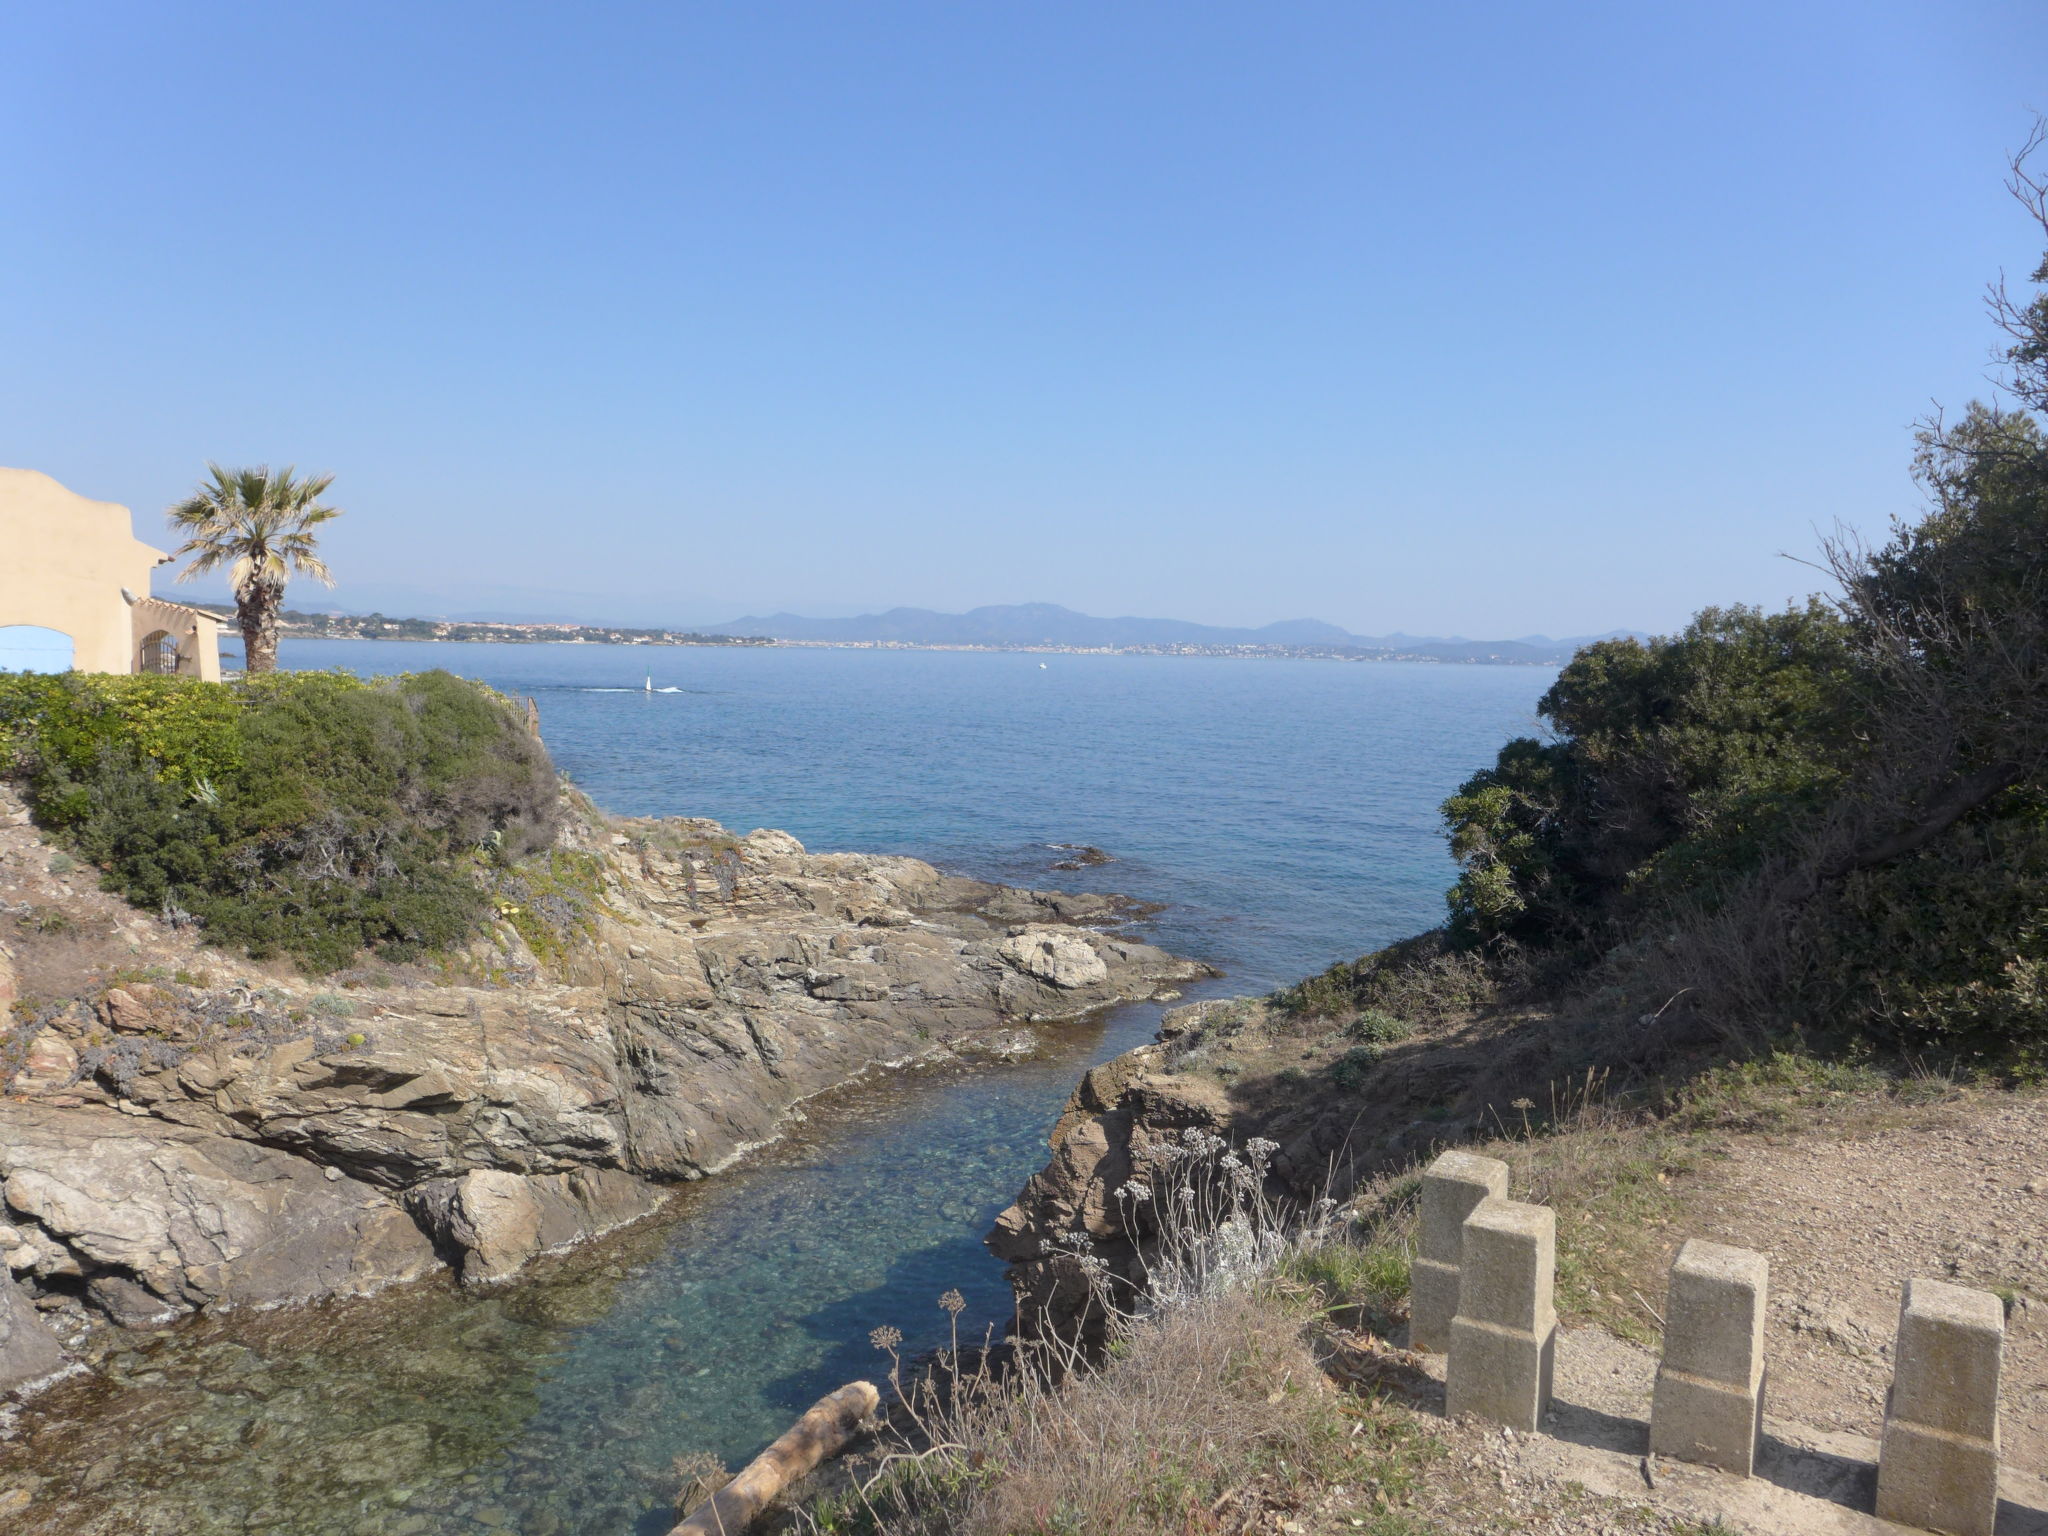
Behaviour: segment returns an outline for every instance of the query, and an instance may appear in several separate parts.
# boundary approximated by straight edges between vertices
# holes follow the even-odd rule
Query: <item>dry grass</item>
[[[1560,1314],[1569,1322],[1595,1324],[1647,1346],[1662,1334],[1657,1309],[1678,1227],[1685,1179],[1712,1163],[1732,1135],[1776,1133],[1830,1123],[1852,1133],[1879,1133],[1907,1106],[1951,1093],[1954,1086],[1937,1074],[1886,1075],[1867,1066],[1785,1052],[1704,1070],[1677,1087],[1613,1093],[1598,1074],[1493,1108],[1489,1118],[1497,1133],[1466,1148],[1509,1164],[1513,1197],[1549,1206],[1558,1214],[1557,1297]],[[1332,1307],[1354,1306],[1371,1331],[1384,1333],[1398,1309],[1389,1303],[1386,1275],[1413,1250],[1417,1168],[1376,1177],[1353,1193],[1353,1222],[1334,1242],[1348,1252],[1304,1256],[1323,1275],[1356,1274],[1367,1282],[1325,1287]]]
[[[1051,1341],[1027,1346],[1013,1370],[970,1372],[947,1391],[913,1384],[902,1425],[842,1494],[797,1511],[795,1528],[812,1536],[1169,1536],[1287,1529],[1414,1536],[1440,1531],[1444,1498],[1422,1482],[1458,1477],[1445,1456],[1456,1432],[1397,1400],[1356,1394],[1332,1384],[1329,1354],[1372,1344],[1356,1335],[1399,1336],[1405,1316],[1418,1180],[1412,1167],[1362,1185],[1340,1221],[1282,1234],[1279,1214],[1255,1199],[1229,1204],[1227,1183],[1204,1211],[1210,1242],[1233,1218],[1252,1224],[1254,1263],[1218,1266],[1196,1227],[1171,1232],[1140,1315],[1118,1314],[1107,1357],[1091,1362]],[[1782,1054],[1706,1071],[1657,1095],[1611,1092],[1596,1074],[1535,1103],[1501,1105],[1495,1136],[1471,1148],[1509,1162],[1515,1197],[1546,1203],[1559,1213],[1558,1290],[1561,1315],[1655,1345],[1668,1254],[1682,1236],[1687,1177],[1708,1166],[1730,1138],[1825,1126],[1876,1133],[1908,1107],[1952,1091],[1941,1078],[1887,1076],[1865,1067]],[[1180,1179],[1215,1190],[1221,1143],[1193,1138]]]
[[[1332,1388],[1306,1340],[1307,1311],[1288,1287],[1267,1283],[1227,1287],[1141,1319],[1124,1332],[1100,1367],[1066,1377],[1027,1365],[1001,1378],[971,1383],[925,1427],[931,1442],[919,1454],[902,1445],[861,1488],[805,1512],[803,1529],[835,1536],[886,1532],[898,1536],[1152,1536],[1270,1529],[1272,1518],[1311,1511],[1381,1535],[1416,1529],[1396,1514],[1434,1443],[1400,1411]]]
[[[1099,1354],[1052,1335],[1021,1342],[1008,1369],[968,1368],[956,1346],[947,1371],[902,1384],[899,1369],[889,1373],[900,1399],[895,1431],[874,1470],[838,1499],[812,1503],[799,1527],[810,1532],[967,1536],[1206,1536],[1247,1531],[1301,1511],[1388,1535],[1406,1529],[1391,1512],[1405,1494],[1430,1444],[1411,1420],[1376,1401],[1346,1394],[1329,1381],[1316,1355],[1328,1297],[1295,1269],[1327,1244],[1334,1200],[1301,1211],[1272,1203],[1265,1192],[1273,1143],[1255,1137],[1241,1148],[1190,1128],[1150,1175],[1115,1192],[1153,1236],[1140,1280],[1114,1275],[1076,1233],[1056,1257],[1086,1281],[1104,1344]],[[874,1341],[892,1354],[901,1335],[882,1328]]]

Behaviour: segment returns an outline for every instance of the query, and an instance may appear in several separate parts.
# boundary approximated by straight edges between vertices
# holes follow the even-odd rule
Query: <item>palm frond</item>
[[[299,477],[292,464],[275,471],[267,464],[229,469],[209,460],[206,480],[189,496],[166,509],[171,527],[186,536],[174,556],[191,558],[179,581],[228,565],[239,606],[254,583],[281,590],[295,571],[332,586],[331,573],[315,552],[316,540],[309,530],[342,514],[318,500],[335,480],[331,473]]]

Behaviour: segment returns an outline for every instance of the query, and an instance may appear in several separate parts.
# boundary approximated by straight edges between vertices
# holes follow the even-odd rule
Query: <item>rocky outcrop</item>
[[[1088,1335],[1104,1317],[1091,1303],[1090,1278],[1078,1261],[1084,1256],[1100,1262],[1114,1281],[1138,1284],[1148,1208],[1117,1196],[1126,1185],[1165,1190],[1172,1186],[1170,1168],[1186,1130],[1221,1131],[1230,1127],[1232,1111],[1214,1080],[1173,1075],[1161,1045],[1141,1046],[1087,1072],[1049,1137],[1051,1159],[1026,1184],[1017,1201],[999,1215],[986,1245],[1009,1266],[1023,1332]]]
[[[788,834],[760,830],[740,839],[698,820],[610,820],[572,804],[558,850],[516,870],[495,931],[438,983],[414,971],[361,972],[350,987],[259,974],[49,870],[65,867],[26,825],[0,824],[0,912],[16,914],[36,993],[0,1031],[0,1159],[15,1271],[42,1301],[140,1324],[203,1305],[262,1304],[371,1287],[432,1268],[436,1250],[470,1282],[503,1278],[531,1256],[646,1214],[659,1200],[652,1181],[704,1177],[772,1138],[796,1104],[862,1073],[941,1053],[1005,1056],[1029,1049],[1028,1027],[1076,1017],[1209,971],[1108,931],[1133,909],[1113,897],[1020,891],[947,875],[914,858],[809,853]],[[76,974],[94,953],[122,968],[111,984]],[[51,996],[52,979],[69,975],[71,994]]]
[[[1010,1265],[1023,1329],[1086,1337],[1104,1320],[1091,1301],[1090,1285],[1139,1284],[1158,1229],[1155,1211],[1210,1158],[1235,1179],[1251,1180],[1270,1207],[1301,1214],[1326,1197],[1342,1200],[1362,1178],[1408,1166],[1499,1121],[1497,1107],[1585,1070],[1569,1030],[1531,1027],[1520,1011],[1417,1005],[1415,1023],[1380,1014],[1356,1022],[1275,1008],[1269,998],[1210,999],[1178,1008],[1163,1017],[1157,1040],[1098,1066],[1085,1076],[1050,1135],[1050,1158],[997,1220],[987,1245]]]
[[[1108,966],[1094,948],[1070,934],[1056,929],[1037,927],[1009,937],[997,946],[998,957],[1021,972],[1065,992],[1100,984],[1108,979]]]
[[[1020,891],[945,875],[915,858],[809,853],[785,833],[757,832],[735,842],[710,823],[633,824],[620,859],[618,918],[607,919],[598,936],[612,971],[601,980],[618,1053],[626,1167],[657,1176],[688,1177],[718,1169],[770,1136],[793,1104],[871,1068],[949,1049],[974,1049],[979,1038],[1006,1025],[1074,1018],[1209,971],[1158,949],[1072,924],[1114,921],[1122,912],[1114,898]],[[1056,936],[1058,964],[1043,958],[1041,940]]]
[[[200,1305],[272,1304],[334,1294],[361,1293],[426,1273],[436,1262],[430,1242],[384,1192],[278,1150],[104,1109],[0,1102],[0,1188],[17,1241],[7,1254],[9,1267],[44,1288],[86,1296],[106,1317],[129,1326],[159,1322]]]
[[[407,1205],[444,1254],[450,1255],[466,1285],[507,1279],[537,1254],[567,1247],[652,1213],[662,1202],[662,1193],[645,1181],[616,1170],[582,1168],[567,1174],[526,1176],[495,1169],[474,1170],[457,1179],[431,1180],[408,1193]]]
[[[61,1374],[69,1366],[71,1357],[56,1335],[49,1329],[27,1295],[10,1277],[0,1272],[0,1394],[32,1390]]]

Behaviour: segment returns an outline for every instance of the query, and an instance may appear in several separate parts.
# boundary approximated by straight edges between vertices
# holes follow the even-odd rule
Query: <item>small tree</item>
[[[166,512],[173,528],[187,535],[175,555],[194,557],[179,581],[228,565],[244,642],[246,671],[253,674],[275,670],[279,613],[288,579],[294,572],[333,586],[328,569],[315,552],[314,527],[341,514],[341,509],[320,504],[319,498],[333,482],[333,475],[297,477],[292,465],[274,473],[267,465],[230,470],[209,462],[210,481]]]

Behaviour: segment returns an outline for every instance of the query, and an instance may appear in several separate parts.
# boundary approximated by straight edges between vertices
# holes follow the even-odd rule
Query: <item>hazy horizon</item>
[[[363,617],[378,611],[390,618],[430,618],[451,623],[511,623],[515,625],[614,625],[628,629],[711,629],[746,619],[797,613],[804,618],[853,618],[905,609],[944,614],[1042,604],[1044,597],[977,605],[973,608],[939,608],[925,601],[894,604],[841,604],[800,611],[778,604],[750,612],[671,614],[657,602],[613,601],[599,594],[556,594],[544,588],[486,588],[454,600],[436,597],[431,589],[381,585],[360,589],[352,599],[340,585],[331,590],[314,582],[294,582],[284,603],[300,612],[333,612]],[[1458,633],[1444,629],[1350,629],[1351,635],[1399,635],[1413,639],[1538,639],[1554,641],[1649,631],[1625,623],[1566,633]],[[1193,612],[1103,612],[1091,618],[1142,618],[1255,630],[1305,618],[1332,623],[1311,612],[1280,612],[1239,625]],[[198,602],[232,602],[222,583],[205,581],[163,588],[170,594]]]
[[[323,535],[339,589],[294,586],[292,602],[364,610],[574,612],[598,621],[691,624],[784,610],[814,616],[1028,601],[1246,627],[1310,616],[1356,632],[1502,637],[1674,629],[1703,604],[1780,604],[1821,584],[1801,557],[1839,520],[1873,533],[1921,506],[1907,472],[1915,418],[1989,392],[1985,282],[2036,262],[2035,232],[1999,187],[2040,95],[2048,11],[2012,0],[1549,10],[1503,5],[1378,14],[1346,5],[984,9],[893,2],[870,8],[163,7],[17,8],[0,26],[11,64],[0,186],[17,232],[0,252],[0,458],[133,508],[146,539],[210,459],[333,470],[344,517]],[[263,89],[193,91],[194,80],[274,81],[292,59],[290,111]]]

